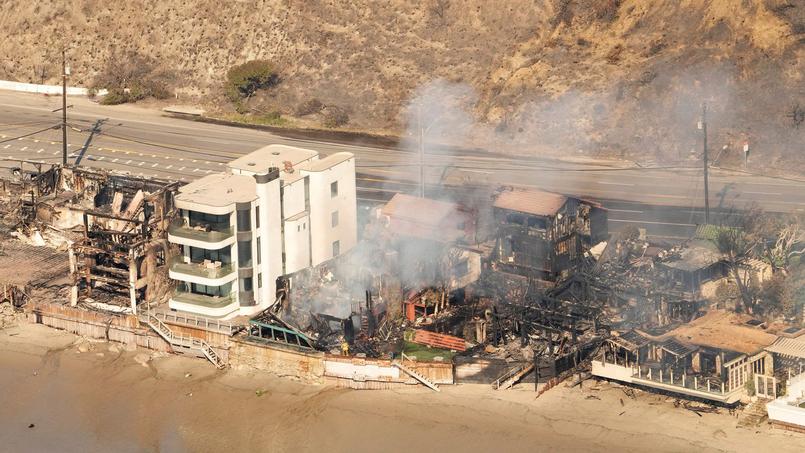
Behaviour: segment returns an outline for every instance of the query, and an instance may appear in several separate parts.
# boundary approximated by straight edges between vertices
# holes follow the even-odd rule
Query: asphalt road
[[[226,162],[262,146],[274,143],[309,147],[325,154],[341,151],[354,152],[359,174],[359,197],[364,201],[381,199],[398,190],[415,192],[418,179],[418,158],[415,152],[356,143],[350,144],[285,137],[259,130],[196,122],[163,116],[156,110],[129,106],[103,107],[84,98],[69,98],[69,122],[72,126],[68,140],[71,163],[128,172],[135,175],[187,181],[224,169]],[[430,193],[444,185],[517,184],[601,200],[610,210],[610,226],[613,231],[630,224],[646,228],[652,235],[684,238],[703,220],[703,199],[702,170],[697,162],[687,162],[671,168],[642,168],[629,162],[594,160],[570,156],[561,160],[497,155],[475,151],[458,151],[434,145],[431,137],[426,148],[425,173]],[[0,91],[0,166],[19,166],[21,160],[48,163],[61,163],[61,132],[56,129],[42,130],[60,123],[60,113],[51,111],[61,107],[61,98]],[[714,212],[757,204],[770,211],[786,213],[805,210],[805,182],[757,176],[713,169],[710,178],[710,202]],[[99,133],[90,136],[90,130],[97,120],[103,120]]]

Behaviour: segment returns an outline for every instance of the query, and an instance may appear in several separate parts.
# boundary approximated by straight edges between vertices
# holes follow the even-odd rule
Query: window
[[[253,282],[251,277],[247,277],[240,280],[240,290],[243,292],[251,292],[253,289]]]
[[[238,241],[238,265],[241,267],[252,267],[252,256],[251,241]]]
[[[211,286],[193,283],[190,284],[190,289],[192,293],[200,294],[208,296],[217,297],[223,297],[228,296],[231,291],[231,282],[220,286]]]
[[[261,262],[261,240],[259,236],[257,239],[257,264],[259,265]]]
[[[469,263],[468,259],[463,259],[454,265],[453,270],[453,275],[456,277],[461,277],[467,275],[469,272]]]
[[[262,288],[262,274],[260,273],[258,273],[257,280],[258,284],[258,288]]]
[[[333,211],[331,214],[331,226],[334,227],[338,226],[339,222],[339,215],[338,211]]]
[[[236,215],[237,219],[237,227],[239,231],[251,231],[251,223],[250,218],[251,214],[250,210],[239,210]]]
[[[209,231],[225,231],[230,225],[230,220],[229,215],[218,215],[210,214],[194,211],[189,211],[189,225],[191,228],[200,227],[205,228]]]
[[[261,228],[260,227],[260,210],[259,206],[255,206],[255,224],[257,229]]]
[[[340,241],[337,240],[332,243],[332,256],[335,257],[339,255],[340,253]]]
[[[201,263],[207,260],[214,262],[218,261],[223,264],[227,264],[231,263],[231,248],[227,246],[221,249],[215,250],[210,250],[189,246],[190,251],[189,252],[192,263]]]
[[[331,198],[338,196],[338,181],[336,181],[331,183]]]
[[[300,232],[301,230],[301,225],[297,225],[297,232]]]

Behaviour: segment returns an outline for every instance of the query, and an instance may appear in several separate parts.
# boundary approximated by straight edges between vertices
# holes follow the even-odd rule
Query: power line
[[[101,131],[100,135],[125,141],[151,146],[178,151],[190,154],[194,154],[221,158],[220,154],[211,152],[197,151],[156,143],[111,134]],[[217,162],[229,162],[227,161],[214,161]]]
[[[59,125],[55,125],[47,128],[26,134],[2,140],[0,140],[0,143],[4,143],[16,140],[38,134],[49,130],[58,129]]]

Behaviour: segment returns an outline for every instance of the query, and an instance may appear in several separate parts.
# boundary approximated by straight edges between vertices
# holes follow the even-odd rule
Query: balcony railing
[[[192,226],[183,224],[183,219],[179,218],[172,223],[169,228],[169,234],[177,237],[213,243],[225,240],[234,236],[234,230],[232,226],[227,224],[197,224]]]
[[[217,279],[228,275],[234,272],[234,266],[230,263],[222,264],[206,262],[196,263],[185,263],[181,255],[172,259],[170,265],[170,271],[178,273],[211,279]]]
[[[177,302],[196,305],[209,308],[218,308],[229,305],[235,302],[235,298],[233,294],[229,294],[224,296],[212,296],[204,294],[190,292],[182,289],[177,289],[174,293],[172,299]]]

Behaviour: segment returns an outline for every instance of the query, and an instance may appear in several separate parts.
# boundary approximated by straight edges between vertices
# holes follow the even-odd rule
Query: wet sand
[[[776,430],[764,425],[756,429],[736,428],[737,419],[728,413],[699,415],[675,407],[667,398],[642,392],[633,400],[617,386],[588,380],[581,389],[558,386],[537,399],[530,384],[501,393],[480,385],[444,386],[438,394],[420,387],[393,391],[359,391],[307,385],[267,375],[218,371],[205,361],[154,353],[146,350],[125,351],[117,343],[87,342],[73,335],[36,325],[23,325],[0,331],[0,451],[17,452],[66,451],[166,452],[249,451],[347,451],[351,452],[484,451],[752,451],[799,452],[805,450],[805,436]]]

